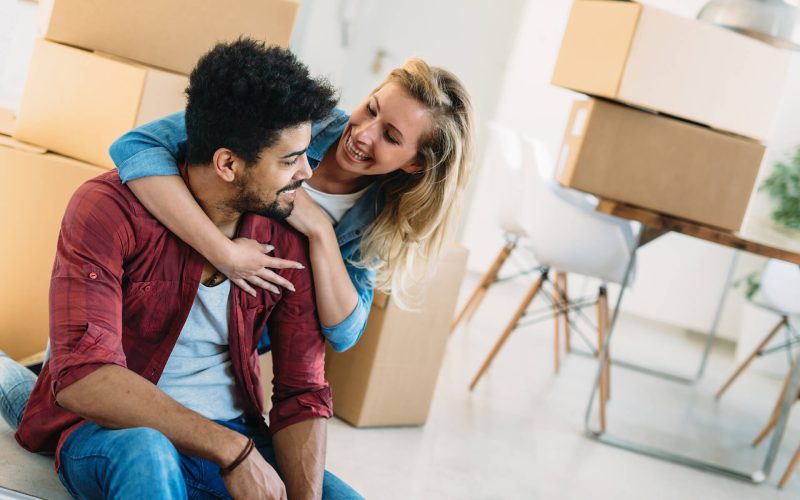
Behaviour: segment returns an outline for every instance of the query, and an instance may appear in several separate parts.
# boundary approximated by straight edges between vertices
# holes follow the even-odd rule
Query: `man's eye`
[[[285,162],[283,163],[288,166],[292,166],[296,164],[299,159],[299,156],[295,156],[293,160]]]

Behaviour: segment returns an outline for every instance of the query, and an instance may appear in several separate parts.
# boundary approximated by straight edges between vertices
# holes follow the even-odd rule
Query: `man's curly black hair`
[[[211,162],[217,148],[228,148],[250,165],[258,161],[259,154],[263,149],[274,145],[282,131],[305,122],[321,120],[331,112],[337,101],[334,89],[326,80],[311,77],[307,68],[290,51],[248,38],[241,38],[235,42],[218,44],[200,59],[190,76],[189,86],[186,91],[188,99],[185,117],[187,133],[186,160],[188,164],[205,164]]]

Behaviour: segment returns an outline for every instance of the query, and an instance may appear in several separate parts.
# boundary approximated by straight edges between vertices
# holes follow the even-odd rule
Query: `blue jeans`
[[[36,375],[31,371],[10,358],[0,350],[0,415],[12,429],[16,429],[19,425],[28,400],[36,381]]]
[[[77,498],[92,498],[137,499],[148,498],[169,499],[188,498],[197,499],[230,498],[219,472],[219,467],[212,462],[179,453],[167,438],[158,431],[148,428],[139,428],[112,430],[88,422],[72,433],[62,447],[59,477],[71,495]],[[280,474],[271,441],[241,419],[218,423],[254,439],[257,450]],[[325,471],[323,483],[323,499],[362,499],[360,495],[333,474]]]

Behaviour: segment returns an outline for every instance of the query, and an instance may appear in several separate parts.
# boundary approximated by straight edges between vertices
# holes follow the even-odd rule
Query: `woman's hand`
[[[292,268],[301,269],[305,267],[297,262],[278,258],[267,255],[274,249],[271,245],[266,245],[250,238],[238,238],[231,241],[230,251],[225,262],[213,263],[219,271],[226,275],[233,283],[249,294],[255,296],[256,292],[251,285],[265,289],[277,294],[281,293],[278,286],[294,291],[295,289],[292,283],[271,270]]]
[[[293,210],[286,220],[290,225],[310,239],[317,237],[321,231],[332,228],[331,221],[327,216],[313,200],[303,188],[298,188],[296,191]]]

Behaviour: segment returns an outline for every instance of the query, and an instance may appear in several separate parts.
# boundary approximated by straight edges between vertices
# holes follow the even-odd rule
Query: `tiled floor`
[[[493,290],[471,323],[452,336],[428,424],[420,428],[355,429],[335,419],[329,427],[328,466],[370,499],[746,499],[797,498],[800,493],[800,473],[782,493],[775,485],[795,448],[800,444],[800,411],[795,412],[771,479],[760,487],[649,458],[596,443],[583,435],[583,419],[594,362],[576,354],[565,357],[559,375],[552,372],[552,322],[517,330],[473,394],[465,388],[524,290],[522,284],[506,283]],[[766,419],[781,383],[749,370],[718,404],[713,401],[713,393],[733,366],[732,346],[721,344],[714,348],[706,377],[697,386],[688,387],[617,368],[612,374],[613,391],[609,412],[609,431],[747,470],[757,470],[767,445],[754,449],[748,445]],[[614,353],[621,358],[635,359],[650,366],[691,373],[700,355],[702,339],[667,327],[624,315],[620,320]],[[45,458],[30,456],[12,444],[5,429],[0,429],[0,484],[47,498],[63,498],[64,493]],[[33,459],[43,463],[36,474],[21,464]],[[474,277],[467,278],[462,295],[474,284]]]

